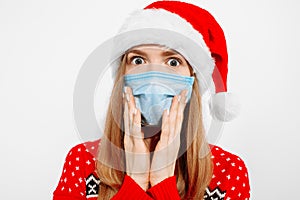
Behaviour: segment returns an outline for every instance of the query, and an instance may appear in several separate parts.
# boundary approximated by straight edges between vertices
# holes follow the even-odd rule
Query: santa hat
[[[222,29],[218,23],[209,12],[192,4],[178,1],[158,1],[149,5],[142,10],[136,11],[129,16],[121,28],[120,33],[115,39],[116,48],[114,54],[122,55],[126,51],[132,47],[143,44],[158,44],[166,46],[181,53],[193,68],[200,84],[200,93],[203,94],[210,90],[210,111],[213,117],[221,121],[229,121],[237,115],[238,111],[238,105],[232,94],[227,92],[228,57],[225,37]]]

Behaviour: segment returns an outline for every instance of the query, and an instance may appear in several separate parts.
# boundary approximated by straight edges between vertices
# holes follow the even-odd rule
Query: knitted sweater
[[[99,140],[97,141],[80,144],[72,148],[67,155],[65,161],[62,174],[58,184],[53,194],[53,200],[97,200],[100,180],[96,173],[95,166],[95,159],[93,155],[96,155]],[[247,169],[243,161],[237,156],[228,152],[217,146],[212,146],[211,150],[212,154],[212,158],[214,165],[213,177],[209,185],[206,189],[204,200],[246,200],[250,198],[250,190]],[[115,196],[111,199],[117,200],[124,199],[140,200],[161,199],[180,199],[176,185],[176,177],[174,176],[167,178],[153,187],[145,191],[129,176],[125,175],[122,186]]]

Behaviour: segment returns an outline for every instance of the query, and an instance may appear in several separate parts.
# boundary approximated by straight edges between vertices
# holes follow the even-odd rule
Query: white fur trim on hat
[[[129,31],[142,29],[144,28],[148,28],[163,29],[176,32],[181,34],[194,41],[194,42],[202,47],[207,56],[211,57],[211,53],[208,47],[204,41],[202,34],[195,30],[191,24],[184,19],[178,15],[163,9],[146,9],[144,10],[140,10],[133,12],[120,29],[120,33]]]

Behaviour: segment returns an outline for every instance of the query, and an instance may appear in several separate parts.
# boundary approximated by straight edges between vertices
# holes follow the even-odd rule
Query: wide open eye
[[[145,62],[145,61],[142,57],[136,56],[132,58],[131,64],[138,65],[144,64]]]
[[[167,63],[168,65],[172,67],[176,67],[180,65],[180,61],[178,59],[174,58],[170,58]]]

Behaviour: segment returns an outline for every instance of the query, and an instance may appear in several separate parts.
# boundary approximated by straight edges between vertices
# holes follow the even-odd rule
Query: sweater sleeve
[[[154,186],[150,188],[147,192],[153,199],[159,199],[157,200],[164,199],[181,200],[177,189],[176,180],[176,176],[172,176],[172,177],[167,178],[161,182]]]
[[[165,199],[180,200],[180,197],[177,189],[176,182],[176,177],[174,176],[168,178],[159,183],[153,187],[152,187],[145,192],[130,176],[127,175],[126,174],[122,185],[120,190],[118,192],[112,199],[113,200],[131,199],[134,200],[149,200],[154,199],[161,200]]]
[[[84,167],[82,162],[83,158],[82,151],[84,151],[82,145],[78,145],[74,147],[68,152],[68,153],[66,157],[63,169],[59,182],[54,192],[53,193],[53,200],[84,200],[86,199],[85,188],[86,188],[85,184]]]
[[[112,199],[113,200],[125,200],[129,199],[134,200],[151,200],[152,198],[136,183],[130,176],[126,175],[125,175],[123,183],[120,189],[117,193]]]

